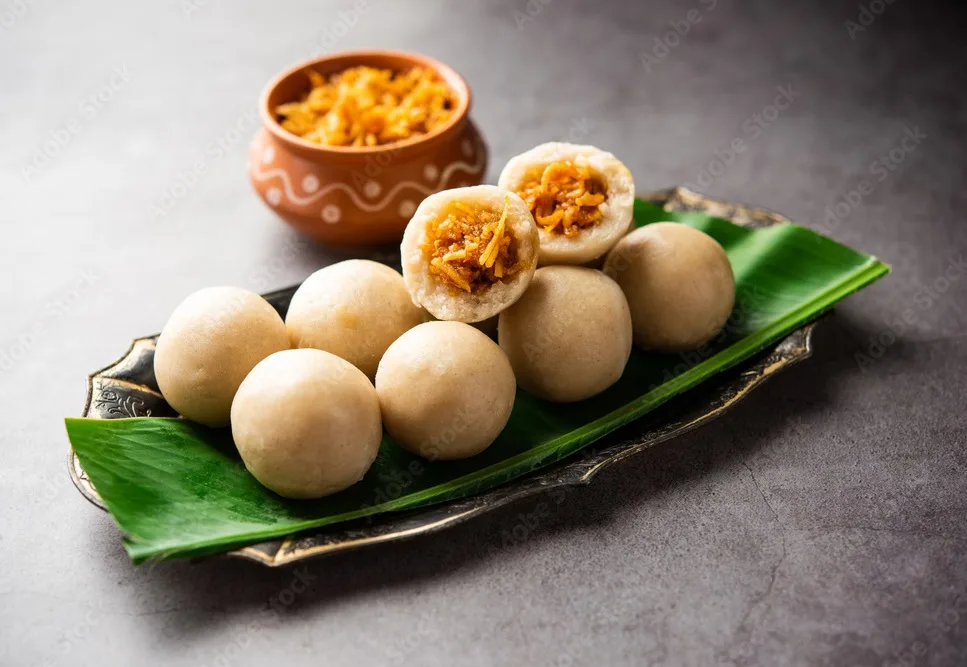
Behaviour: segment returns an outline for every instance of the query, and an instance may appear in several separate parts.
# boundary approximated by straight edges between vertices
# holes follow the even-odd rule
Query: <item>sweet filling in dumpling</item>
[[[548,233],[562,234],[570,239],[583,229],[595,226],[602,220],[603,215],[599,208],[607,199],[606,187],[586,164],[576,164],[570,161],[557,161],[549,164],[541,170],[533,172],[531,177],[520,186],[518,193],[527,204],[538,226]]]
[[[552,142],[540,145],[512,158],[501,172],[497,185],[518,195],[535,220],[539,238],[539,263],[543,266],[557,264],[582,264],[594,261],[610,250],[629,229],[632,221],[634,201],[634,183],[630,171],[612,154],[592,146]]]
[[[510,205],[509,198],[505,198],[501,209],[496,209],[481,205],[472,205],[458,201],[450,202],[444,210],[443,215],[436,225],[430,225],[427,231],[423,249],[429,258],[429,272],[453,290],[461,290],[468,293],[480,293],[496,283],[517,273],[521,269],[518,257],[518,243],[508,224]]]
[[[537,266],[540,233],[525,202],[514,192],[491,185],[481,185],[440,191],[422,201],[407,226],[401,245],[401,264],[405,284],[412,300],[438,319],[474,323],[491,318],[516,301],[528,286]]]

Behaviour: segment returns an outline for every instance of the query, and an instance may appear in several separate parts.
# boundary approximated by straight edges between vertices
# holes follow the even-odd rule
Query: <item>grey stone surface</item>
[[[232,3],[222,0],[166,2],[3,0],[0,10],[0,225],[0,344],[0,490],[0,665],[262,664],[419,665],[797,665],[967,665],[967,462],[965,298],[965,59],[954,12],[907,0],[887,4],[842,2],[642,2],[547,0],[488,2],[310,2]],[[591,488],[570,492],[517,541],[504,538],[544,500],[522,504],[432,537],[274,572],[248,563],[213,560],[133,568],[109,517],[85,503],[66,478],[63,417],[81,411],[86,373],[115,358],[135,336],[159,330],[174,305],[190,291],[216,283],[264,290],[294,283],[338,255],[302,242],[262,206],[245,181],[244,162],[257,92],[276,71],[313,52],[366,46],[412,49],[441,58],[465,73],[476,94],[474,113],[492,148],[491,182],[506,158],[541,141],[569,136],[614,150],[631,167],[642,190],[692,181],[714,196],[763,204],[893,263],[894,275],[847,301],[819,328],[815,358],[782,375],[721,420],[604,473]],[[737,138],[745,149],[709,180],[702,171]],[[875,165],[917,127],[925,137],[910,151],[895,150],[890,172]],[[775,117],[767,109],[782,86],[792,89],[792,102]],[[45,142],[58,135],[64,145],[39,160]],[[174,185],[201,164],[191,186]]]

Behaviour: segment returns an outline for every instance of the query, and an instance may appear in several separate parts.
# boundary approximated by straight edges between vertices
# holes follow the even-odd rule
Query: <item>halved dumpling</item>
[[[511,159],[500,174],[498,185],[521,196],[534,217],[539,230],[540,244],[539,264],[582,264],[603,256],[631,227],[635,192],[633,178],[629,170],[614,155],[592,146],[552,142],[540,145]]]
[[[429,196],[420,204],[406,229],[401,246],[401,261],[405,283],[413,301],[438,319],[470,323],[485,320],[497,314],[515,302],[528,286],[537,266],[539,242],[538,231],[532,216],[523,200],[515,194],[490,184],[443,191]]]

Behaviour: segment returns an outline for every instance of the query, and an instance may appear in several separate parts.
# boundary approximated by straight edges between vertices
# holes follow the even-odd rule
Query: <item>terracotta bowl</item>
[[[339,53],[309,60],[281,74],[264,89],[259,106],[262,125],[250,147],[248,172],[251,182],[266,204],[292,226],[322,242],[338,244],[380,244],[398,242],[417,205],[428,195],[445,189],[480,184],[487,167],[487,148],[469,116],[471,93],[463,78],[446,65],[422,55],[391,51],[359,51]],[[277,105],[301,98],[311,87],[305,70],[314,69],[324,76],[358,65],[401,70],[419,66],[435,71],[453,90],[457,107],[449,121],[432,132],[393,144],[362,148],[326,146],[307,141],[282,129],[273,110]]]

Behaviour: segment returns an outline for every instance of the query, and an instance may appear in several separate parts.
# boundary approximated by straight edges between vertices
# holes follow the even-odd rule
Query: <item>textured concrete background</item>
[[[268,664],[399,665],[709,665],[967,665],[967,427],[964,393],[967,225],[964,58],[956,15],[915,1],[847,2],[542,0],[490,2],[248,3],[196,0],[163,2],[0,0],[0,225],[0,356],[0,490],[0,665]],[[128,563],[111,519],[87,504],[67,481],[62,416],[80,413],[87,372],[117,357],[132,337],[156,331],[182,296],[205,285],[234,284],[264,290],[297,282],[333,257],[287,231],[250,191],[243,170],[256,96],[272,74],[311,53],[366,46],[412,49],[443,59],[465,74],[476,94],[474,113],[492,148],[491,182],[506,158],[537,143],[567,135],[613,150],[631,167],[642,190],[700,181],[709,194],[768,206],[894,264],[894,275],[847,301],[818,331],[815,358],[787,372],[715,424],[624,463],[542,511],[539,501],[522,504],[430,538],[279,571],[218,560],[135,569]],[[710,179],[704,170],[738,137],[748,147]],[[767,112],[781,85],[792,92],[788,110]],[[527,539],[505,539],[522,522]]]

